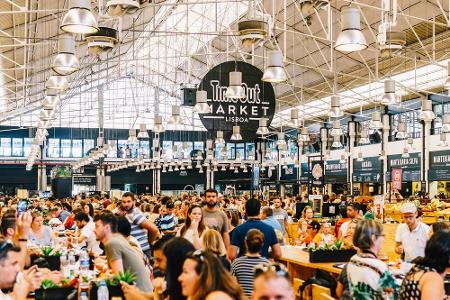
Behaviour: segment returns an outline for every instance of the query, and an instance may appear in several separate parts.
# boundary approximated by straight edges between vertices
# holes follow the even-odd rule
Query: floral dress
[[[357,254],[352,257],[347,267],[347,272],[351,295],[352,299],[357,300],[393,300],[397,299],[399,286],[395,281],[395,279],[388,269],[386,264],[371,254],[364,254]]]

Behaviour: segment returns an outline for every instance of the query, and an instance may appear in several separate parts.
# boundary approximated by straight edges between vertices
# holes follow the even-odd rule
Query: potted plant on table
[[[56,271],[60,270],[60,261],[61,253],[58,249],[48,246],[46,246],[41,248],[37,251],[31,255],[31,261],[33,265],[35,264],[39,266],[40,267],[47,267],[52,271]]]
[[[69,280],[71,279],[64,279],[58,284],[51,280],[47,279],[42,281],[40,289],[35,291],[35,300],[48,300],[71,299],[77,299],[77,291],[78,279]]]
[[[112,277],[104,279],[108,288],[109,297],[120,297],[124,298],[123,292],[121,286],[121,282],[125,282],[130,285],[135,285],[136,275],[128,270],[124,272],[119,272],[118,274],[114,274]],[[97,280],[91,287],[90,300],[97,300],[97,294],[98,286],[101,280]]]
[[[356,250],[352,248],[347,248],[343,247],[343,241],[336,241],[332,244],[326,244],[317,248],[313,247],[309,248],[309,261],[313,263],[328,262],[348,262],[353,255],[356,254]]]

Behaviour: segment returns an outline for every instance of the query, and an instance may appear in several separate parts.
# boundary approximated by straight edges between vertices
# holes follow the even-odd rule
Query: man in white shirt
[[[347,204],[346,209],[347,217],[351,219],[343,223],[342,224],[339,230],[338,237],[339,239],[344,236],[345,236],[347,229],[350,223],[353,219],[358,218],[360,217],[359,213],[360,207],[358,203],[354,202],[351,202]]]
[[[413,202],[407,202],[402,205],[400,210],[403,215],[403,219],[405,223],[401,224],[397,227],[395,239],[396,243],[395,252],[404,256],[404,261],[409,262],[418,257],[423,257],[425,253],[425,249],[429,236],[429,226],[423,223],[418,219],[417,208]]]
[[[91,220],[87,214],[83,212],[80,212],[75,215],[75,220],[77,227],[78,238],[77,242],[80,244],[86,243],[88,251],[96,255],[99,255],[103,253],[102,249],[100,247],[99,243],[96,239],[95,233],[94,231],[95,227],[95,223]]]

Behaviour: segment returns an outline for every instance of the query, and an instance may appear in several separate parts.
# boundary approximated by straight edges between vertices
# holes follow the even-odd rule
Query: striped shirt
[[[265,263],[270,263],[270,261],[262,256],[242,256],[237,258],[232,262],[231,267],[231,273],[236,277],[244,292],[247,297],[250,297],[253,290],[254,276],[254,269],[258,264]]]
[[[145,216],[140,210],[140,209],[136,207],[130,212],[125,215],[129,222],[130,222],[131,228],[131,236],[132,236],[138,241],[141,248],[144,252],[150,249],[150,243],[149,245],[147,230],[142,228],[141,229],[141,224],[145,221],[147,220]]]
[[[163,232],[168,230],[170,231],[174,230],[176,225],[175,222],[174,216],[171,214],[166,215],[160,216],[160,217],[156,223],[158,224],[159,230]]]

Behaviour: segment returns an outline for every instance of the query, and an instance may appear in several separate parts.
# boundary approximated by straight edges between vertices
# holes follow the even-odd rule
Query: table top
[[[337,274],[341,274],[341,269],[334,267],[335,263],[313,263],[309,262],[309,253],[297,247],[291,246],[281,246],[282,256],[280,260],[294,264],[297,264],[306,267],[314,269],[320,269],[332,273]]]

